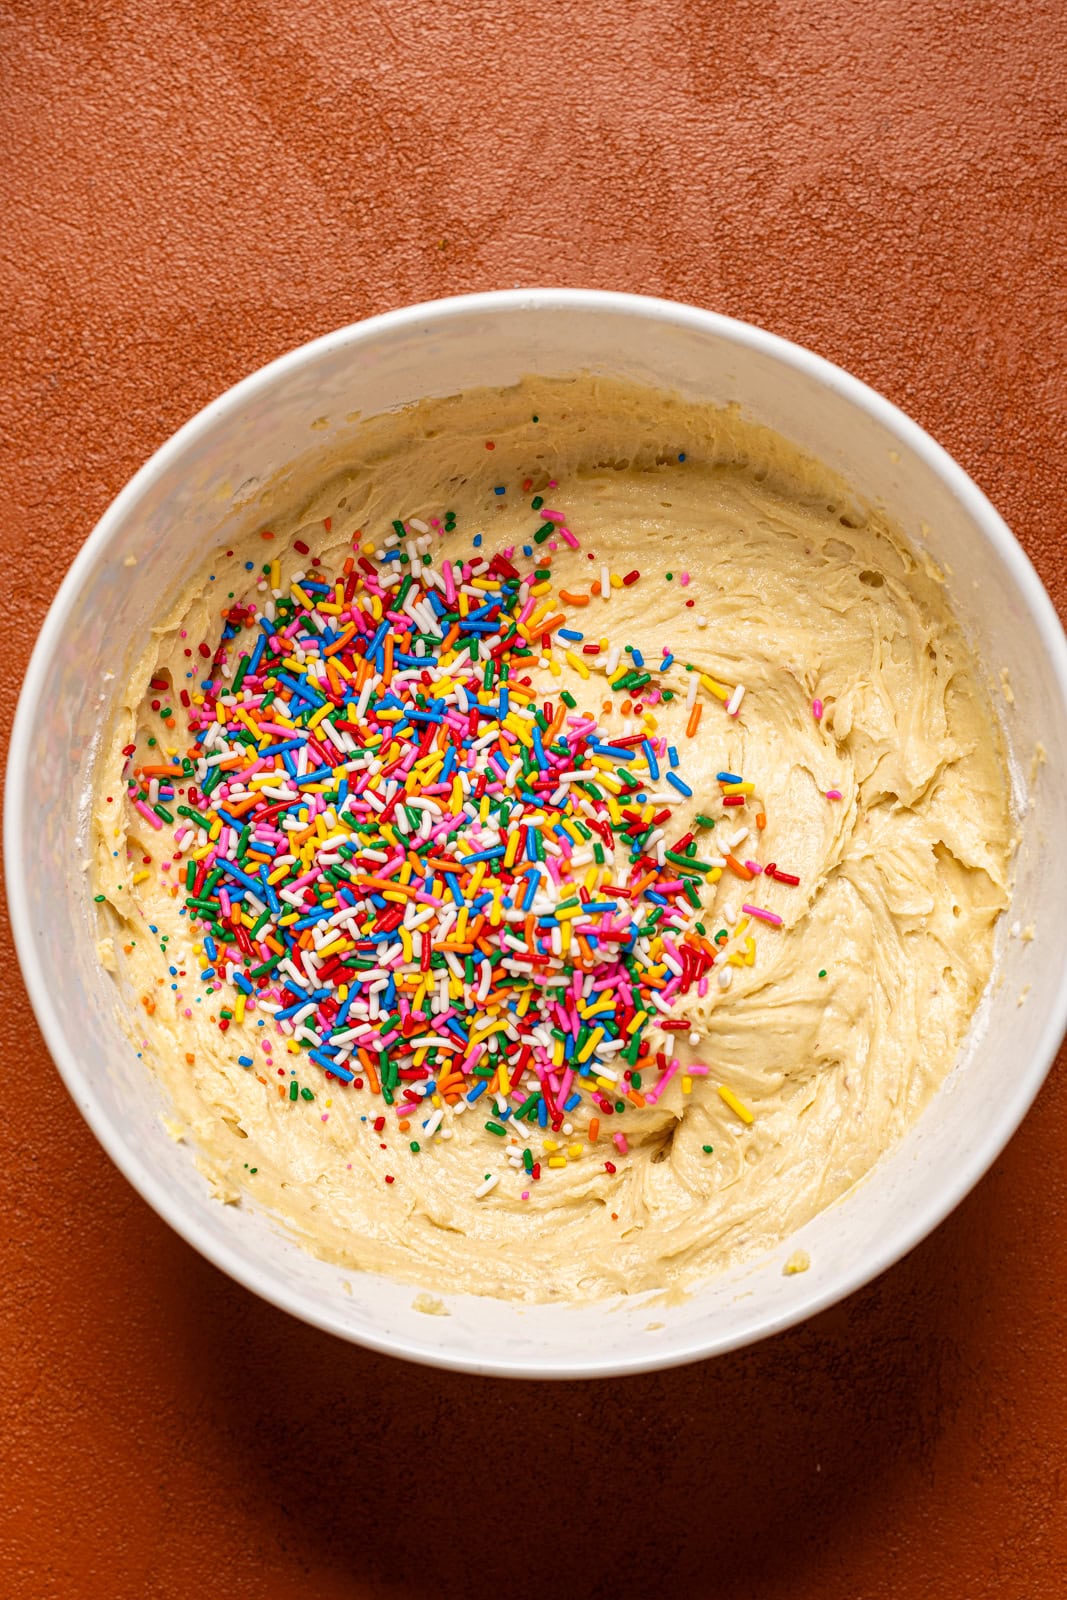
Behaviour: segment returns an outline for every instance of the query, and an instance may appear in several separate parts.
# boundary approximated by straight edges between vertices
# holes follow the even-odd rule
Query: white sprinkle
[[[430,530],[428,525],[420,519],[412,517],[408,521],[408,526],[415,529],[418,533],[423,534],[429,533]]]
[[[482,1198],[492,1191],[497,1185],[499,1181],[499,1174],[491,1174],[474,1190],[474,1197],[478,1199]]]
[[[731,716],[736,716],[738,712],[745,694],[745,686],[739,683],[734,690],[726,707],[727,714]]]
[[[601,567],[601,597],[606,601],[610,600],[611,593],[610,574],[609,569],[606,565]]]
[[[718,974],[718,983],[721,990],[728,990],[732,982],[733,976],[733,969],[729,967],[723,967]]]

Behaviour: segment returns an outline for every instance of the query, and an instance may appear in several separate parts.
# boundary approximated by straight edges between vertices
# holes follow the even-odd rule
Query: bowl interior
[[[5,822],[9,897],[24,973],[47,1040],[80,1110],[128,1178],[178,1231],[238,1280],[291,1311],[344,1336],[409,1357],[480,1371],[547,1377],[640,1370],[734,1347],[790,1323],[849,1292],[904,1252],[940,1220],[992,1161],[1034,1097],[1062,1035],[1067,1003],[1064,944],[1052,919],[1067,897],[1067,856],[1047,846],[1067,828],[1067,651],[1055,613],[1028,562],[975,486],[907,418],[837,369],[770,336],[710,314],[632,297],[549,291],[471,297],[376,318],[292,353],[212,404],[159,452],[113,504],[79,557],[50,613],[24,688],[12,745]],[[211,1198],[187,1147],[175,1145],[163,1129],[164,1099],[117,1024],[114,986],[98,965],[85,872],[87,800],[97,739],[107,727],[130,651],[179,577],[245,523],[258,494],[281,477],[298,486],[364,417],[425,396],[584,369],[720,405],[732,403],[818,457],[891,517],[946,573],[956,610],[995,687],[1011,763],[1020,837],[1013,906],[1002,927],[996,975],[957,1067],[911,1132],[858,1187],[766,1260],[738,1268],[678,1302],[526,1307],[454,1295],[440,1318],[415,1311],[411,1286],[340,1270],[308,1256],[253,1207],[223,1207]],[[800,1244],[810,1252],[812,1267],[803,1277],[783,1277],[782,1262]],[[1006,935],[1015,920],[1035,930],[1029,942]],[[1000,670],[1009,671],[1013,703],[1000,694]]]

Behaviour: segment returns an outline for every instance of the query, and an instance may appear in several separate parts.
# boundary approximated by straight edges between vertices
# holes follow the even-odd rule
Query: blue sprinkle
[[[472,543],[475,548],[479,548],[482,543],[482,535],[478,534],[473,537]]]
[[[208,981],[214,978],[215,974],[215,970],[210,967],[203,970],[200,975],[202,981]]]
[[[486,1091],[488,1084],[486,1080],[481,1080],[465,1097],[469,1105],[472,1104]]]
[[[647,739],[643,741],[643,751],[645,755],[650,776],[653,781],[659,780],[660,772],[658,762],[651,741]]]
[[[564,1110],[568,1112],[572,1110],[579,1105],[581,1098],[579,1094],[575,1093],[568,1098],[564,1105]]]
[[[671,768],[676,769],[679,764],[679,759],[676,747],[672,746],[668,746],[668,756]]]
[[[251,1068],[254,1064],[253,1058],[248,1056],[243,1055],[238,1057],[238,1064],[245,1068]]]
[[[721,771],[716,774],[716,780],[723,783],[731,783],[729,784],[739,783],[743,781],[741,777],[729,772]]]
[[[530,545],[523,545],[523,552],[526,557],[531,557],[533,553],[533,547]]]
[[[504,486],[498,486],[494,488],[494,493],[498,496],[502,496],[505,494],[506,490]]]
[[[582,641],[584,638],[584,633],[573,630],[560,628],[557,631],[560,637],[572,641]]]
[[[631,652],[633,662],[638,667],[643,669],[644,663],[643,653],[638,648],[634,647]]]
[[[684,462],[686,459],[686,453],[684,452],[679,453],[677,458],[679,462]]]
[[[673,772],[666,773],[666,781],[685,797],[691,797],[693,793],[692,789],[682,780],[676,776]]]

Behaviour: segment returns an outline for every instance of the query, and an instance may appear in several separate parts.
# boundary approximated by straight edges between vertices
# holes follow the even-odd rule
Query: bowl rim
[[[346,325],[290,350],[251,373],[202,408],[155,451],[108,506],[75,556],[44,618],[20,691],[10,742],[4,793],[4,857],[7,898],[15,945],[31,1005],[51,1056],[75,1104],[106,1153],[137,1192],[180,1237],[234,1280],[276,1307],[353,1344],[424,1364],[477,1375],[545,1379],[615,1377],[674,1367],[747,1346],[797,1324],[855,1292],[907,1254],[950,1214],[1000,1155],[1041,1088],[1067,1029],[1067,981],[1061,981],[1030,1062],[1005,1089],[997,1121],[909,1221],[889,1225],[877,1246],[825,1287],[801,1289],[788,1308],[716,1336],[712,1327],[619,1359],[520,1360],[444,1351],[431,1339],[354,1329],[303,1291],[281,1284],[270,1269],[250,1264],[238,1249],[206,1233],[103,1110],[92,1081],[58,1023],[36,946],[22,837],[28,822],[27,781],[38,710],[49,663],[85,580],[140,497],[192,444],[250,400],[325,354],[378,335],[479,313],[562,310],[636,316],[715,335],[803,373],[871,416],[940,478],[1009,569],[1053,670],[1067,721],[1067,639],[1055,608],[1033,565],[993,505],[959,464],[920,425],[863,381],[806,348],[761,328],[707,309],[661,298],[603,290],[534,287],[466,294],[412,304]]]

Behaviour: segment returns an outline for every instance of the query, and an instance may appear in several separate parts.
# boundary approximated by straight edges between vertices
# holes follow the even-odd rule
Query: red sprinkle
[[[623,577],[622,582],[624,586],[631,586],[638,581],[640,574],[639,570],[634,570]]]
[[[618,1171],[616,1165],[610,1161],[605,1161],[604,1165],[606,1171],[610,1174],[614,1174]]]

